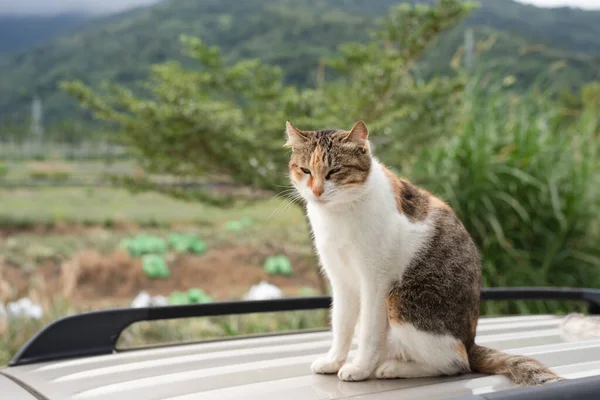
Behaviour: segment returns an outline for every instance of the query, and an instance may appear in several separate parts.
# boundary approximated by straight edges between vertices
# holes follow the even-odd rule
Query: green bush
[[[176,291],[172,292],[168,299],[169,304],[174,305],[197,304],[205,303],[209,303],[213,301],[213,299],[207,293],[200,289],[196,288],[192,288],[185,292]]]
[[[137,257],[148,254],[164,254],[167,250],[167,245],[164,238],[141,234],[133,238],[126,238],[121,241],[120,247],[127,249],[130,255],[134,257]]]
[[[493,91],[484,95],[479,91],[470,93],[469,113],[462,128],[456,136],[443,143],[423,151],[413,172],[418,181],[450,203],[474,238],[482,253],[484,284],[488,286],[551,286],[600,287],[600,252],[597,245],[598,235],[594,232],[600,209],[598,150],[595,135],[595,127],[583,119],[566,131],[559,131],[554,123],[558,108],[536,92],[519,98]],[[519,303],[516,308],[487,306],[488,311],[514,312],[557,311],[556,307]]]
[[[156,254],[147,254],[142,257],[142,267],[144,272],[149,278],[156,279],[167,279],[170,275],[170,271],[168,266],[163,256]]]
[[[189,302],[187,294],[179,291],[174,291],[169,295],[168,299],[168,303],[171,305],[181,305],[188,304]]]
[[[292,267],[291,262],[287,256],[283,255],[279,255],[277,256],[271,256],[266,258],[264,265],[264,269],[267,274],[272,275],[284,275],[288,276],[292,275],[293,271]]]
[[[190,303],[209,303],[213,301],[212,299],[207,293],[200,289],[196,288],[188,289],[187,296]]]
[[[226,225],[225,226],[225,230],[233,232],[240,231],[250,226],[254,223],[253,219],[250,217],[242,217],[242,218],[238,220],[228,221]]]
[[[201,254],[205,252],[207,248],[207,246],[205,242],[192,235],[188,235],[173,233],[169,235],[168,242],[171,247],[178,252],[185,252],[197,254]]]
[[[8,165],[7,165],[4,163],[0,162],[0,178],[4,177],[7,175],[9,170]]]

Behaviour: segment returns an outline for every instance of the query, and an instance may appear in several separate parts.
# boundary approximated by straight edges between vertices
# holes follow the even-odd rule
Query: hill
[[[49,16],[28,16],[6,15],[0,15],[0,53],[8,53],[23,50],[35,45],[42,43],[54,37],[59,34],[66,33],[77,27],[82,25],[90,18],[84,14],[74,14],[68,13]]]
[[[207,43],[220,46],[228,61],[255,56],[283,67],[288,82],[299,85],[311,85],[320,59],[330,54],[340,43],[365,40],[377,17],[383,15],[389,7],[399,2],[392,0],[265,0],[200,0],[196,1],[170,0],[151,7],[94,20],[84,28],[27,51],[16,54],[0,64],[0,114],[19,117],[25,116],[32,97],[37,94],[45,101],[46,121],[75,117],[76,104],[56,88],[61,80],[77,78],[94,85],[104,80],[130,84],[146,75],[149,65],[171,59],[182,59],[178,39],[180,34],[199,36]],[[490,68],[517,75],[519,85],[527,86],[554,61],[563,60],[567,67],[562,74],[552,81],[555,86],[576,86],[598,75],[598,61],[588,54],[600,52],[600,12],[565,9],[542,9],[508,0],[483,0],[480,8],[461,26],[444,35],[436,47],[423,62],[425,73],[446,73],[451,56],[462,45],[464,27],[475,27],[476,41],[497,34],[497,42],[480,62]],[[542,43],[534,52],[521,53],[524,48],[531,47],[531,43]]]

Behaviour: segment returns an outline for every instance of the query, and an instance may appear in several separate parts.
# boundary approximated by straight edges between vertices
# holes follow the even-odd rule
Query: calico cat
[[[330,351],[311,365],[312,372],[324,374],[337,374],[343,381],[362,381],[374,375],[378,378],[410,378],[459,374],[474,371],[490,374],[504,374],[518,385],[536,385],[563,379],[535,360],[523,356],[511,355],[477,345],[475,339],[480,304],[481,266],[477,248],[461,222],[446,203],[408,181],[397,177],[371,154],[366,124],[359,120],[350,131],[338,130],[300,131],[288,121],[286,125],[287,139],[285,146],[292,149],[289,167],[291,181],[306,203],[306,209],[322,268],[331,283],[333,294],[332,322],[333,342]],[[346,362],[357,320],[359,329],[357,354],[350,364]]]

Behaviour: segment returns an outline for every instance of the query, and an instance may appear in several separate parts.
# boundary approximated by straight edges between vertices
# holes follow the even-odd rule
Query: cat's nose
[[[317,197],[320,197],[322,195],[324,190],[322,186],[313,186],[312,189],[313,194]]]

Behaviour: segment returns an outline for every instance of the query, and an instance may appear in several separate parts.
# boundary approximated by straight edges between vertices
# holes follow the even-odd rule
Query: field
[[[111,187],[55,187],[48,185],[37,187],[1,188],[0,196],[0,300],[3,304],[27,297],[43,306],[44,315],[40,321],[30,320],[0,325],[0,331],[4,331],[0,345],[0,365],[4,364],[15,350],[39,327],[58,316],[91,309],[128,306],[141,290],[155,296],[166,296],[191,289],[201,289],[215,300],[239,299],[255,284],[266,281],[279,287],[285,294],[294,296],[320,293],[324,290],[309,240],[309,235],[300,207],[287,205],[285,198],[269,198],[225,209],[202,204],[190,203],[151,193],[133,194],[123,189]],[[235,317],[207,321],[169,322],[132,327],[122,338],[125,345],[247,332],[288,329],[322,325],[324,321],[322,313],[290,313],[282,316],[259,316]],[[200,254],[178,252],[168,249],[164,256],[171,273],[167,279],[152,279],[144,272],[141,257],[132,254],[121,246],[124,239],[137,237],[142,234],[165,239],[174,234],[191,235],[206,242],[206,251]],[[263,267],[268,256],[286,255],[291,262],[293,272],[290,276],[268,274]],[[100,163],[69,163],[70,169],[89,178],[103,170]],[[12,175],[24,175],[27,165],[15,163],[10,166]],[[235,221],[248,221],[240,225]]]

